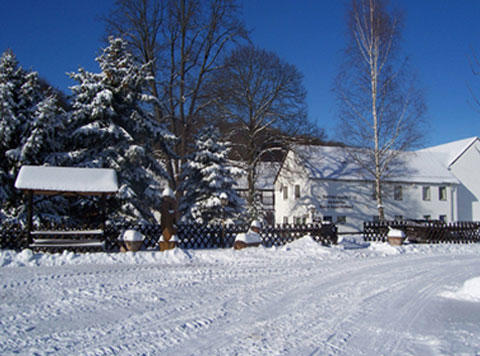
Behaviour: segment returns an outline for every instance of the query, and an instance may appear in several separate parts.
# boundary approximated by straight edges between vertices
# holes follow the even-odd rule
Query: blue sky
[[[480,77],[473,76],[469,59],[473,48],[480,56],[480,0],[403,0],[391,2],[405,11],[405,27],[403,33],[402,51],[410,58],[412,66],[416,69],[420,83],[425,92],[430,126],[425,145],[433,145],[473,136],[480,136],[480,108],[476,109],[472,102],[468,87],[469,83],[480,94]],[[327,130],[328,137],[334,140],[334,128],[336,121],[335,98],[331,91],[345,41],[345,0],[243,0],[244,16],[247,27],[252,30],[252,40],[259,46],[274,51],[287,61],[296,65],[305,77],[304,83],[308,93],[309,117]],[[68,86],[72,83],[65,73],[75,71],[80,67],[93,71],[99,71],[94,59],[103,43],[104,28],[98,17],[109,12],[113,0],[4,0],[0,2],[0,52],[11,47],[23,67],[37,71],[53,85],[69,94]]]

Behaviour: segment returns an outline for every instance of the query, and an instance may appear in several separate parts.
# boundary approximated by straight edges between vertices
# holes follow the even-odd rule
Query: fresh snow
[[[480,277],[476,277],[468,280],[464,283],[462,287],[454,291],[447,291],[441,294],[443,297],[479,303],[480,301]]]
[[[405,234],[403,230],[393,228],[389,226],[389,230],[387,234],[388,237],[399,238],[405,238]]]
[[[245,233],[240,233],[236,235],[235,241],[238,241],[243,242],[248,244],[251,243],[261,243],[261,239],[259,234],[254,232],[249,232]]]
[[[115,193],[118,189],[117,176],[115,170],[103,168],[54,167],[50,166],[30,166],[22,166],[16,180],[15,185],[16,189],[49,191],[72,192],[95,193]]]
[[[28,249],[18,253],[10,250],[0,251],[0,355],[13,355],[303,355],[478,355],[480,345],[480,244],[408,245],[393,247],[384,243],[368,243],[344,237],[338,246],[325,247],[306,237],[281,247],[243,249],[144,251],[134,253],[36,254]]]
[[[138,231],[129,229],[129,230],[124,231],[122,235],[119,238],[119,240],[135,242],[143,241],[145,237],[143,234]]]

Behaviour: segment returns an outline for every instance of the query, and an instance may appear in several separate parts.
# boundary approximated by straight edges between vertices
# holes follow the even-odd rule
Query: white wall
[[[293,156],[290,152],[275,184],[275,217],[276,223],[283,223],[286,216],[289,223],[294,223],[294,217],[306,218],[306,222],[312,222],[311,206],[315,208],[315,216],[322,218],[329,215],[336,224],[338,216],[346,218],[346,224],[337,224],[340,231],[363,231],[363,222],[372,220],[378,214],[376,203],[372,196],[373,182],[357,181],[346,181],[321,179],[311,180],[300,165],[294,162]],[[386,219],[394,219],[396,215],[411,219],[423,219],[425,215],[429,215],[431,219],[439,219],[440,215],[445,215],[447,221],[456,220],[456,207],[457,185],[398,183],[385,184],[384,202]],[[402,200],[393,200],[394,185],[402,185]],[[422,186],[430,186],[430,200],[424,202],[422,192]],[[443,201],[439,200],[439,186],[445,186],[447,191],[447,200]],[[295,197],[295,185],[300,186],[300,198]],[[283,190],[286,186],[288,190],[288,198],[284,199]]]
[[[480,143],[477,139],[450,167],[451,172],[460,180],[461,184],[458,189],[458,202],[457,206],[458,212],[458,221],[480,221],[480,204],[479,200],[480,196]]]

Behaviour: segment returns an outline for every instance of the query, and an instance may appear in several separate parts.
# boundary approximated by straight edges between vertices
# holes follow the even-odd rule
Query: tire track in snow
[[[40,354],[50,352],[61,355],[78,354],[104,355],[117,354],[173,354],[178,355],[201,354],[215,355],[236,354],[313,354],[330,355],[366,354],[366,350],[381,350],[380,342],[393,353],[404,350],[399,347],[409,335],[392,333],[392,342],[385,343],[385,334],[375,337],[376,328],[384,324],[369,326],[380,315],[382,308],[404,303],[394,322],[409,327],[402,320],[420,317],[422,308],[415,309],[414,301],[404,300],[413,294],[410,289],[430,278],[432,285],[447,270],[450,256],[400,256],[384,258],[334,260],[322,261],[317,267],[313,262],[294,259],[271,264],[256,259],[250,263],[170,266],[152,265],[135,267],[101,266],[99,271],[74,273],[78,266],[56,267],[68,271],[56,274],[56,279],[37,276],[20,281],[16,287],[0,288],[0,297],[10,289],[30,303],[36,299],[28,294],[30,286],[42,286],[39,292],[49,296],[48,289],[57,288],[56,295],[71,293],[54,305],[42,306],[41,312],[20,315],[22,322],[11,323],[22,329],[11,333],[13,341],[4,340],[8,333],[0,335],[0,353],[14,352],[29,354],[41,350]],[[75,311],[86,313],[79,316],[80,322],[66,325],[73,330],[67,330],[63,325],[55,325],[56,317]],[[427,286],[421,292],[420,300],[426,305],[436,290]],[[41,323],[52,328],[33,329],[29,318],[40,315]],[[151,304],[140,302],[144,307],[135,306],[136,297],[153,300]],[[393,279],[388,269],[398,269],[399,278]],[[77,302],[77,308],[68,309],[66,305],[70,301]],[[0,330],[8,330],[9,322],[2,324]],[[369,335],[372,340],[370,344],[365,341],[364,335]],[[5,317],[15,316],[14,307]],[[425,271],[429,268],[439,267],[433,272]],[[97,302],[112,297],[103,304]],[[467,257],[457,263],[466,263]],[[392,295],[398,296],[393,302]]]
[[[345,276],[349,275],[352,271],[334,270],[338,263],[333,263],[328,267],[322,266],[321,270],[313,269],[307,273],[300,265],[295,269],[291,268],[277,280],[273,282],[277,285],[274,292],[270,291],[268,296],[264,291],[254,297],[254,302],[248,305],[254,309],[241,309],[242,315],[235,315],[230,318],[239,320],[240,327],[232,325],[219,341],[204,343],[201,338],[195,341],[194,345],[209,354],[225,354],[244,349],[247,354],[255,353],[244,340],[251,340],[253,344],[256,340],[275,338],[277,344],[283,345],[283,341],[295,338],[295,333],[300,333],[302,328],[310,330],[318,324],[317,318],[311,318],[308,323],[304,323],[292,333],[291,318],[297,322],[305,318],[305,314],[298,311],[302,306],[306,306],[319,285],[308,287],[312,284],[310,279],[314,277],[326,285],[330,285]],[[285,290],[287,285],[293,285],[295,289],[303,291],[303,295],[286,296]],[[194,353],[195,349],[185,349],[183,344],[181,348],[170,350],[174,353],[185,354]],[[325,305],[335,305],[336,294],[331,292],[330,299]],[[270,342],[267,349],[271,351],[281,352],[283,347],[277,349]],[[278,335],[268,335],[268,330],[274,330]],[[246,331],[241,325],[252,325]],[[361,262],[354,263],[356,267],[366,263]],[[282,310],[276,310],[277,305],[282,305]],[[386,262],[377,262],[375,266],[384,264]],[[298,313],[298,319],[291,315]],[[262,354],[265,350],[261,350],[256,354]],[[285,298],[291,299],[285,304]],[[371,261],[368,266],[372,268]],[[208,341],[212,338],[205,337]],[[305,289],[309,290],[305,294]]]
[[[179,320],[174,320],[175,327],[171,328],[165,332],[166,335],[171,334],[172,336],[168,338],[167,344],[171,343],[171,340],[178,342],[181,338],[188,334],[190,330],[199,330],[211,324],[211,320],[218,319],[222,316],[213,314],[202,319],[196,318],[198,309],[205,303],[186,303],[175,306],[175,308],[167,313],[174,316],[181,316]],[[165,285],[168,288],[189,288],[199,283],[190,280],[200,278],[207,274],[211,274],[211,277],[207,280],[210,284],[205,285],[207,289],[213,284],[219,284],[218,278],[223,279],[228,278],[232,284],[237,283],[235,279],[239,276],[246,278],[253,274],[262,275],[261,271],[255,268],[250,270],[233,273],[231,271],[216,273],[212,274],[209,271],[210,267],[206,269],[206,273],[202,272],[200,267],[197,266],[198,271],[189,271],[178,273],[177,269],[173,269],[174,274],[173,283]],[[152,314],[152,318],[144,318],[143,316],[131,315],[127,324],[131,325],[133,330],[139,327],[135,324],[146,325],[151,329],[153,319],[160,319],[159,326],[166,323],[162,318],[156,318],[161,315]],[[105,277],[107,271],[115,274],[129,272],[136,272],[145,268],[126,268],[122,269],[116,268],[106,271],[102,271],[103,279],[97,281],[101,285]],[[35,280],[40,282],[45,281],[49,284],[58,285],[55,281],[59,279],[58,277],[67,278],[72,278],[72,274],[59,274],[52,278],[36,278]],[[60,332],[49,334],[47,338],[56,339],[69,339],[73,342],[71,332]],[[136,287],[133,282],[124,283],[109,290],[108,294],[115,295],[117,291],[126,289],[130,286]],[[90,327],[83,333],[80,332],[81,338],[85,340],[89,339],[88,335],[92,332]],[[51,310],[46,309],[44,313],[36,311],[37,316],[44,314],[51,315]],[[89,276],[93,274],[76,273],[75,278]],[[231,297],[239,292],[239,289],[233,289],[228,297]],[[83,284],[83,279],[75,282],[76,286]],[[159,280],[150,278],[147,282],[154,283]],[[177,279],[181,274],[185,274],[185,280],[180,277],[180,283]],[[274,269],[262,272],[271,275]],[[116,348],[113,346],[109,346],[104,350],[111,350]],[[215,298],[223,303],[225,300],[223,295],[222,298]],[[98,289],[93,289],[92,294],[99,293]],[[93,273],[97,279],[101,273]],[[188,310],[193,310],[191,315],[186,314]],[[102,324],[97,329],[101,329],[106,325]],[[79,334],[79,330],[75,330],[75,334]],[[80,301],[85,296],[79,296]],[[87,349],[92,346],[89,342]],[[85,309],[85,302],[81,307]],[[23,282],[16,285],[25,285]],[[278,268],[276,273],[281,273]],[[227,283],[224,280],[219,283]],[[29,347],[25,343],[23,347]],[[112,329],[110,334],[115,333]],[[191,295],[191,291],[186,294]],[[94,308],[91,312],[95,312]]]
[[[438,263],[436,258],[424,258],[420,260],[412,267],[404,264],[390,266],[398,269],[397,275],[398,280],[394,283],[388,283],[389,288],[382,291],[378,286],[371,286],[375,292],[369,295],[367,290],[367,297],[358,302],[359,307],[351,310],[348,319],[338,325],[340,332],[336,332],[322,344],[318,351],[318,354],[346,355],[351,354],[365,355],[374,354],[382,354],[389,355],[397,353],[399,345],[412,341],[411,336],[407,332],[425,307],[438,292],[439,288],[447,281],[459,277],[464,272],[450,273],[447,265],[451,265],[450,257],[442,257]],[[381,272],[377,271],[378,277],[384,277],[388,275],[389,271]],[[434,266],[443,267],[438,270],[433,270]],[[419,293],[415,294],[412,290],[419,289]],[[427,285],[421,288],[425,281],[429,281]],[[408,324],[404,325],[404,320],[409,320]],[[467,263],[468,261],[454,262],[456,263]],[[478,264],[478,258],[473,262]],[[376,283],[380,282],[375,278]]]

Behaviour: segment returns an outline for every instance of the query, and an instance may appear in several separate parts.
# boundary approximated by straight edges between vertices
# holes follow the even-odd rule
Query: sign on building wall
[[[345,195],[323,195],[322,198],[319,203],[318,208],[319,209],[333,209],[331,210],[340,209],[353,209],[352,199],[351,196]]]

